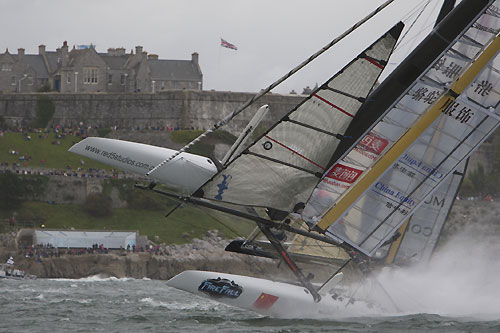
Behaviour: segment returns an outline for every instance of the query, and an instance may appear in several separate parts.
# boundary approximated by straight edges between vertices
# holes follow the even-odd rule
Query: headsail
[[[288,212],[300,203],[305,203],[324,172],[329,166],[333,152],[344,138],[343,134],[363,103],[385,66],[403,26],[399,23],[307,98],[303,102],[290,112],[210,181],[201,188],[204,198],[243,205],[266,207]]]
[[[386,262],[398,264],[408,264],[414,262],[428,262],[437,244],[442,229],[456,197],[465,172],[467,163],[464,160],[459,166],[424,202],[411,217],[404,233],[399,242],[394,242],[389,251]]]
[[[498,93],[500,61],[497,57],[500,46],[500,40],[497,36],[500,25],[499,1],[476,1],[475,5],[481,5],[485,8],[445,51],[391,106],[380,120],[370,130],[369,135],[385,140],[386,144],[380,158],[366,159],[367,149],[360,142],[344,156],[341,163],[354,163],[362,175],[335,203],[323,216],[317,226],[339,237],[366,254],[372,255],[437,187],[440,183],[496,129],[500,119],[496,113],[500,97]],[[466,52],[456,51],[466,48]]]

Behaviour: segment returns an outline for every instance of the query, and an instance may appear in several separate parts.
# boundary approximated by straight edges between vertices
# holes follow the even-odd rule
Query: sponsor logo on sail
[[[328,178],[347,183],[351,184],[355,182],[362,172],[362,170],[357,169],[338,163],[328,172],[329,173],[325,176]]]
[[[232,176],[230,175],[226,175],[222,174],[223,179],[221,183],[217,184],[218,189],[218,193],[215,197],[215,199],[220,200],[222,200],[222,195],[227,188],[228,190],[228,184],[232,178]]]
[[[243,293],[243,288],[234,282],[229,280],[218,277],[219,278],[213,279],[208,279],[203,281],[198,288],[198,290],[204,293],[217,298],[223,297],[230,298],[237,298]]]
[[[417,159],[406,153],[405,153],[401,159],[400,158],[400,162],[408,166],[425,174],[431,174],[431,176],[436,177],[434,178],[440,179],[443,177],[443,173],[439,172],[439,170],[435,170],[432,166],[428,165]]]
[[[403,193],[399,191],[391,189],[389,186],[380,182],[377,182],[375,186],[375,187],[378,191],[379,194],[385,194],[385,197],[391,197],[391,199],[399,203],[403,204],[407,206],[413,206],[415,205],[415,201],[410,197]]]
[[[381,138],[377,136],[372,132],[371,132],[363,138],[359,143],[358,146],[363,149],[367,151],[372,152],[376,154],[381,154],[382,152],[388,144],[388,140]]]

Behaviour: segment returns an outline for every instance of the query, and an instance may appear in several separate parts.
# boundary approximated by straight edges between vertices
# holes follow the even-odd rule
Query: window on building
[[[71,84],[71,74],[69,73],[68,72],[66,78],[67,76],[67,84]]]
[[[33,85],[33,77],[32,75],[28,75],[27,78],[27,84],[31,86]]]
[[[4,72],[8,72],[12,71],[12,65],[10,64],[2,64],[1,66],[1,70]]]
[[[16,83],[16,76],[11,76],[11,85],[15,85]]]
[[[112,84],[112,80],[113,78],[112,74],[108,74],[108,84],[111,85]]]
[[[84,77],[84,84],[97,84],[98,82],[98,68],[91,67],[87,67],[83,69]]]
[[[126,75],[122,74],[120,78],[120,83],[121,85],[125,85]]]
[[[165,81],[161,81],[161,90],[164,90],[165,88]]]

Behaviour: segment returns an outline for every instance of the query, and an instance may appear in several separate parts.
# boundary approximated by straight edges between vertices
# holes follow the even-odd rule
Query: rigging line
[[[431,16],[432,15],[427,15],[424,23],[423,26],[427,26],[427,24]],[[437,5],[438,7],[438,2],[436,1],[434,5],[434,6],[430,12],[431,13],[435,12]],[[414,42],[410,48],[411,50],[414,49],[414,45],[416,41],[415,39]],[[434,22],[429,25],[434,26],[436,25]]]
[[[426,30],[430,27],[434,25],[433,24],[429,24],[420,29],[420,30],[416,35],[410,38],[406,41],[403,43],[402,41],[399,48],[392,53],[395,54],[401,51],[404,46],[411,42],[414,42],[416,38],[420,35]],[[395,64],[391,62],[390,64]]]
[[[400,20],[404,22],[407,20],[408,20],[418,12],[420,7],[428,0],[422,0],[420,3],[415,6],[410,10],[407,12],[406,16],[402,16],[404,17]]]
[[[429,4],[431,0],[427,0],[427,1],[414,20],[403,36],[400,38],[398,42],[395,46],[395,50],[397,50],[402,41],[403,41],[409,32],[413,27],[417,21],[423,13]]]
[[[342,264],[342,266],[335,271],[318,289],[318,291],[321,291],[322,288],[339,273],[352,261],[352,258],[351,258],[347,260],[346,261],[346,262]]]
[[[374,16],[396,0],[388,0],[378,7],[367,16],[355,24],[318,51],[289,72],[253,97],[244,104],[230,114],[225,118],[213,125],[213,128],[206,131],[198,137],[186,145],[178,151],[160,163],[147,173],[146,176],[149,176],[164,165],[182,153],[188,150],[193,145],[198,142],[212,132],[225,125],[236,116],[256,101],[304,67],[318,57],[358,28]]]
[[[214,216],[214,214],[208,213],[204,210],[202,210],[200,206],[194,205],[196,208],[204,213],[206,213],[217,222],[224,227],[234,234],[238,237],[246,238],[245,237],[245,236],[239,233],[232,228],[228,226],[228,225],[224,223],[218,218]]]

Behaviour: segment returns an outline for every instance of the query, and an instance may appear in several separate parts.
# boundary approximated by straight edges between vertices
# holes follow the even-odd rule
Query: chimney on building
[[[68,52],[68,48],[67,41],[64,41],[61,50],[62,66],[66,66],[69,60]]]
[[[149,54],[148,57],[149,60],[158,60],[158,55],[156,54]]]
[[[136,51],[135,50],[136,55],[142,55],[143,49],[143,47],[141,46],[137,46],[135,47]]]
[[[192,53],[192,59],[191,61],[196,65],[198,65],[199,58],[199,54],[197,52],[193,52],[195,53]]]
[[[46,46],[42,44],[40,45],[39,46],[39,55],[43,55],[45,54]]]
[[[115,56],[116,54],[115,50],[116,51],[114,48],[108,48],[107,51],[107,55],[110,56]]]
[[[18,60],[19,62],[23,62],[24,61],[25,49],[23,48],[18,48]]]
[[[123,48],[116,48],[115,51],[115,55],[117,56],[121,56],[125,55],[125,50],[126,52],[125,48],[121,47]]]

